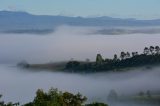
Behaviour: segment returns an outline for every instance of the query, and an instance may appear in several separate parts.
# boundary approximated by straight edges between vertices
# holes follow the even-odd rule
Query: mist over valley
[[[3,96],[2,99],[6,102],[20,102],[21,105],[25,103],[32,103],[28,106],[36,106],[34,101],[37,95],[38,89],[43,89],[45,92],[52,87],[56,88],[63,92],[71,92],[70,96],[76,97],[72,94],[80,93],[88,98],[85,103],[103,102],[111,106],[159,106],[160,94],[160,69],[159,64],[154,65],[150,64],[145,65],[142,67],[131,67],[133,68],[126,67],[122,70],[118,69],[101,72],[97,70],[93,70],[87,73],[88,70],[76,73],[71,68],[71,71],[63,71],[56,69],[35,69],[18,67],[17,64],[21,62],[25,62],[31,64],[40,64],[40,65],[60,63],[72,61],[88,62],[92,62],[96,61],[96,55],[99,54],[105,59],[114,59],[116,53],[117,55],[117,61],[124,61],[120,54],[123,52],[135,52],[146,56],[159,56],[160,48],[157,52],[155,48],[160,46],[160,19],[141,20],[130,18],[114,18],[105,16],[89,17],[78,17],[55,15],[34,15],[26,12],[12,11],[0,11],[0,92]],[[148,54],[144,53],[144,47],[151,47],[155,50],[149,50]],[[64,93],[59,93],[62,97],[67,95],[61,95]],[[44,92],[45,96],[48,94]],[[0,103],[4,103],[1,100]],[[89,104],[84,106],[90,106]],[[48,93],[49,97],[50,93]]]

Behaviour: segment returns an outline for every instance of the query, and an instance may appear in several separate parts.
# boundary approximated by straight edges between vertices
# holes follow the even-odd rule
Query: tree
[[[54,106],[58,105],[58,106],[63,104],[63,99],[60,97],[63,95],[61,91],[57,91],[59,90],[56,88],[51,87],[51,89],[49,89],[48,93],[48,97],[49,97],[51,102],[49,103],[52,104]]]
[[[149,49],[152,55],[153,53],[154,55],[154,47],[152,46],[151,45]]]
[[[128,51],[126,54],[126,58],[130,58],[130,53]]]
[[[95,102],[95,103],[84,105],[87,106],[109,106],[107,104]]]
[[[4,106],[4,101],[0,101],[0,106]],[[2,96],[0,93],[0,98],[1,100]]]
[[[148,55],[150,50],[149,49],[148,47],[145,47],[143,53],[146,55]]]
[[[121,52],[120,57],[123,61],[124,58],[125,60],[126,54],[125,52]]]
[[[138,54],[138,52],[135,52],[136,57]]]
[[[88,99],[85,97],[81,97],[83,96],[79,93],[75,95],[68,92],[64,92],[63,95],[63,100],[66,105],[67,106],[80,106]]]
[[[60,91],[58,91],[58,89],[51,88],[48,92],[44,92],[42,89],[39,89],[37,90],[35,100],[34,98],[33,102],[28,103],[23,106],[82,106],[82,104],[88,99],[84,96],[83,96],[79,93],[74,95],[74,94],[68,92],[64,92],[64,93]]]
[[[80,62],[76,61],[70,61],[66,64],[66,68],[69,69],[73,69],[79,66],[80,64]]]
[[[135,52],[132,52],[132,57],[136,56]]]
[[[159,46],[155,46],[155,50],[158,55],[160,52],[160,47]]]
[[[36,97],[34,99],[34,104],[35,104],[39,106],[43,106],[49,103],[47,103],[48,99],[47,101],[48,98],[47,95],[42,89],[38,89],[36,93]]]
[[[96,64],[102,64],[104,60],[101,55],[102,54],[97,54],[96,59]]]
[[[118,60],[118,58],[117,54],[114,54],[114,56],[113,60],[116,61]]]
[[[132,57],[134,57],[138,55],[138,52],[132,52]]]

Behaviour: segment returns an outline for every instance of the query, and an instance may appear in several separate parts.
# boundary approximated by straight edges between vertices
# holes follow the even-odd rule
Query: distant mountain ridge
[[[160,26],[160,19],[152,20],[142,20],[130,19],[126,19],[107,17],[108,16],[90,18],[78,17],[59,16],[40,15],[33,15],[26,12],[0,11],[0,32],[7,33],[21,33],[25,32],[30,33],[39,33],[40,30],[40,33],[48,33],[52,32],[55,27],[62,25],[81,26],[91,26],[112,27],[120,27],[131,26],[129,27],[136,26]]]

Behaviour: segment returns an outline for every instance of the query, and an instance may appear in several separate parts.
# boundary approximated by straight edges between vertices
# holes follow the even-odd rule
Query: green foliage
[[[95,103],[84,105],[87,106],[109,106],[107,104],[95,102]]]
[[[48,92],[44,92],[42,89],[38,89],[36,92],[36,95],[33,101],[25,104],[21,106],[107,106],[109,106],[103,103],[96,103],[85,105],[84,104],[84,103],[87,99],[86,97],[81,95],[80,93],[74,94],[68,92],[64,92],[58,91],[58,89],[51,88]],[[13,104],[12,102],[6,103],[4,101],[0,101],[0,106],[19,106],[19,103],[15,103]],[[0,95],[0,100],[2,96],[3,95]]]
[[[43,89],[38,89],[36,93],[36,96],[33,101],[34,102],[30,102],[30,103],[23,105],[26,106],[82,106],[82,104],[88,99],[84,96],[83,96],[79,93],[74,95],[74,94],[68,92],[64,92],[64,93],[60,91],[56,90],[58,89],[51,88],[47,93],[42,90]]]
[[[75,95],[68,92],[64,92],[62,98],[63,96],[63,102],[68,106],[80,106],[88,99],[85,97],[81,97],[83,96],[79,93]]]

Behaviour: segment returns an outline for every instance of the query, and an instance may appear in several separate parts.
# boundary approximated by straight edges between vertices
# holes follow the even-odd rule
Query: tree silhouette
[[[126,58],[130,58],[130,53],[128,51],[126,54]]]
[[[132,57],[136,56],[135,55],[135,52],[132,52]]]
[[[160,52],[160,47],[159,46],[155,46],[155,50],[158,55]]]
[[[75,95],[68,92],[64,92],[62,98],[63,96],[63,99],[64,103],[68,106],[81,106],[81,104],[82,104],[88,99],[85,97],[81,97],[83,96],[79,93]]]
[[[125,52],[121,52],[120,57],[123,61],[124,58],[125,60],[126,54]]]
[[[118,58],[117,54],[115,54],[113,59],[114,61],[118,60]]]
[[[113,70],[122,69],[126,67],[133,67],[149,65],[160,64],[160,47],[158,46],[155,47],[151,46],[149,47],[145,47],[143,53],[139,54],[138,52],[133,52],[131,53],[122,51],[120,54],[120,60],[117,56],[117,54],[114,54],[114,57],[111,59],[106,58],[105,61],[102,57],[101,54],[97,54],[96,61],[94,62],[82,62],[74,61],[76,62],[71,61],[66,64],[66,69],[78,70],[80,73],[80,70],[82,70],[86,72],[88,71],[91,72],[93,71],[94,72],[98,70],[101,71],[106,71]],[[131,55],[132,53],[132,57]]]
[[[36,93],[36,97],[34,98],[33,102],[28,103],[23,106],[82,106],[83,104],[87,99],[84,95],[83,97],[80,93],[74,95],[74,94],[68,92],[64,92],[64,93],[60,91],[58,91],[58,89],[51,88],[48,92],[44,92],[42,89],[38,89]]]
[[[102,64],[104,60],[101,55],[102,54],[97,54],[96,59],[96,64]]]
[[[0,106],[4,106],[4,101],[0,101]],[[2,95],[0,95],[0,100],[2,97]]]
[[[144,53],[146,55],[148,55],[150,51],[148,47],[145,47],[144,50],[143,54]]]
[[[152,55],[153,53],[154,55],[154,47],[152,46],[151,45],[149,49]]]

